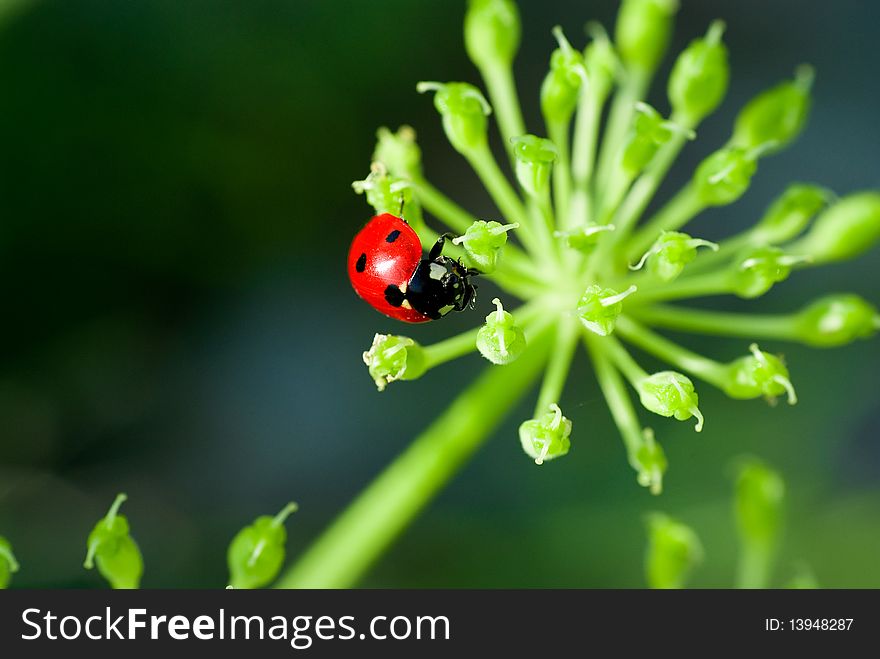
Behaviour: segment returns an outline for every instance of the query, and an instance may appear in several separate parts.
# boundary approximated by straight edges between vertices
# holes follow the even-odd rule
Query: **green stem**
[[[526,132],[515,82],[511,68],[503,65],[497,65],[481,68],[481,73],[486,85],[496,119],[504,144],[509,156],[513,159],[513,146],[510,138],[522,135]]]
[[[648,377],[648,373],[640,366],[616,337],[612,336],[603,337],[603,342],[602,346],[607,354],[636,390],[640,382]]]
[[[740,589],[767,589],[772,562],[773,552],[757,546],[745,545],[740,550],[736,573],[736,587]]]
[[[551,352],[549,361],[536,402],[534,417],[537,418],[542,414],[547,412],[549,406],[553,403],[558,403],[572,362],[579,332],[577,322],[574,318],[563,318],[557,328],[557,335]]]
[[[617,152],[622,144],[631,123],[634,110],[635,103],[642,99],[646,92],[650,82],[650,72],[631,70],[615,94],[611,107],[600,152],[596,173],[594,196],[598,198],[607,185]]]
[[[607,95],[596,95],[589,88],[581,93],[575,121],[572,155],[572,170],[573,190],[569,212],[566,217],[560,216],[561,229],[566,230],[584,223],[590,219],[591,209],[590,183],[593,175],[601,114]]]
[[[547,121],[548,136],[557,148],[558,153],[552,169],[553,199],[556,218],[566,218],[570,211],[570,201],[572,181],[569,140],[569,122]],[[554,227],[550,230],[551,236]]]
[[[485,441],[504,416],[533,383],[546,359],[547,343],[545,333],[539,337],[520,358],[508,366],[487,368],[483,375],[461,393],[443,414],[430,426],[365,489],[277,583],[278,588],[344,588],[353,586],[431,499]]]
[[[478,327],[424,347],[426,371],[447,362],[466,355],[476,350],[476,340],[480,327]],[[523,305],[511,313],[519,326],[525,329],[532,324],[538,315],[542,313],[542,306],[532,302]]]
[[[693,185],[689,183],[683,188],[671,199],[641,228],[635,233],[627,245],[625,253],[627,259],[632,260],[638,259],[655,241],[662,231],[671,231],[680,228],[686,224],[705,207]]]
[[[424,178],[420,176],[412,179],[415,194],[422,206],[454,231],[463,234],[477,219],[437,189]]]
[[[608,406],[625,446],[630,464],[635,470],[640,471],[637,457],[645,442],[642,427],[621,374],[614,366],[604,349],[604,339],[596,336],[588,332],[584,332],[584,339],[594,367],[595,374]]]
[[[642,321],[654,326],[695,333],[756,339],[760,338],[769,339],[797,340],[796,316],[784,314],[745,314],[730,312],[709,311],[672,306],[656,305],[644,307],[635,307],[631,310],[633,315]]]
[[[618,317],[617,329],[626,340],[661,359],[718,387],[722,388],[726,380],[726,368],[722,364],[693,352],[651,331],[626,316]]]
[[[631,307],[640,306],[660,301],[725,294],[731,292],[730,273],[726,271],[719,271],[688,277],[684,277],[662,285],[658,284],[640,287],[637,295],[628,303]]]

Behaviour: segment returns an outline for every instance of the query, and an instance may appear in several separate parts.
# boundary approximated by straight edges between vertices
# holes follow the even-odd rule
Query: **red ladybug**
[[[427,258],[422,259],[422,245],[416,232],[402,218],[386,213],[372,218],[354,238],[348,254],[348,273],[353,287],[357,294],[377,310],[392,318],[412,323],[419,323],[440,318],[453,310],[461,311],[475,304],[476,290],[469,279],[479,272],[441,254],[446,234],[440,237],[430,251]]]

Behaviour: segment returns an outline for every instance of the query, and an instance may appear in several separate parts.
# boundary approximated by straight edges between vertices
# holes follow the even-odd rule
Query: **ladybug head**
[[[460,261],[442,255],[443,236],[432,249],[427,257],[421,261],[409,281],[406,298],[413,309],[432,319],[437,319],[453,311],[461,311],[474,306],[476,299],[476,286],[471,283],[471,278],[481,273],[475,269],[464,266]]]

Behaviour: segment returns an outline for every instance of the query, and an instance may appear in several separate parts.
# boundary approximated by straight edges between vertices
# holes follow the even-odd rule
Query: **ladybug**
[[[387,212],[372,218],[354,238],[348,254],[348,274],[355,292],[378,311],[392,318],[412,323],[420,323],[441,318],[453,310],[460,311],[475,305],[476,289],[469,279],[479,271],[464,266],[460,261],[441,255],[444,242],[451,234],[443,234],[431,249],[426,259],[422,257],[422,246],[418,235],[406,221]]]

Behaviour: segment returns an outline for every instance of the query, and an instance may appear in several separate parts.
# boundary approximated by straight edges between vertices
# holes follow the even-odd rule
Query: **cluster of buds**
[[[486,91],[464,82],[420,82],[417,91],[431,94],[450,144],[472,168],[498,209],[497,215],[478,219],[427,180],[413,128],[380,129],[369,176],[354,185],[378,214],[400,209],[427,246],[443,231],[454,232],[454,253],[500,289],[482,327],[428,346],[406,336],[379,333],[363,357],[380,392],[393,381],[415,379],[447,361],[478,351],[518,391],[526,391],[545,366],[533,417],[520,425],[520,446],[538,465],[563,456],[587,440],[562,413],[560,399],[578,343],[585,347],[639,483],[659,493],[667,463],[660,443],[638,417],[633,401],[660,417],[694,421],[698,432],[705,424],[697,392],[701,381],[737,399],[798,400],[783,356],[762,350],[755,342],[793,341],[815,346],[838,346],[876,334],[880,318],[874,305],[852,293],[821,298],[799,312],[761,315],[702,310],[667,303],[712,295],[758,298],[798,270],[857,257],[880,240],[880,192],[869,190],[838,197],[819,185],[798,182],[781,191],[751,228],[715,242],[684,232],[685,225],[707,208],[732,204],[747,192],[761,160],[792,144],[804,128],[810,109],[814,71],[799,65],[793,77],[757,94],[737,114],[730,137],[696,167],[687,183],[649,215],[650,204],[677,156],[726,97],[730,75],[723,22],[715,21],[676,57],[665,89],[670,113],[665,117],[645,101],[648,87],[666,55],[678,6],[676,0],[623,0],[611,40],[602,26],[588,25],[589,42],[580,50],[556,27],[552,32],[555,45],[539,96],[543,127],[527,131],[512,71],[521,36],[518,10],[512,0],[471,0],[463,26],[467,54],[482,75]],[[743,337],[743,356],[727,364],[696,353],[657,332],[662,329]],[[670,546],[690,564],[699,547],[669,519],[653,519],[655,542]],[[677,369],[648,373],[634,359],[627,344],[645,350]],[[491,147],[493,117],[509,162],[497,161]],[[462,420],[472,433],[489,434],[490,423],[475,417]],[[652,572],[681,574],[683,570],[657,565]]]

